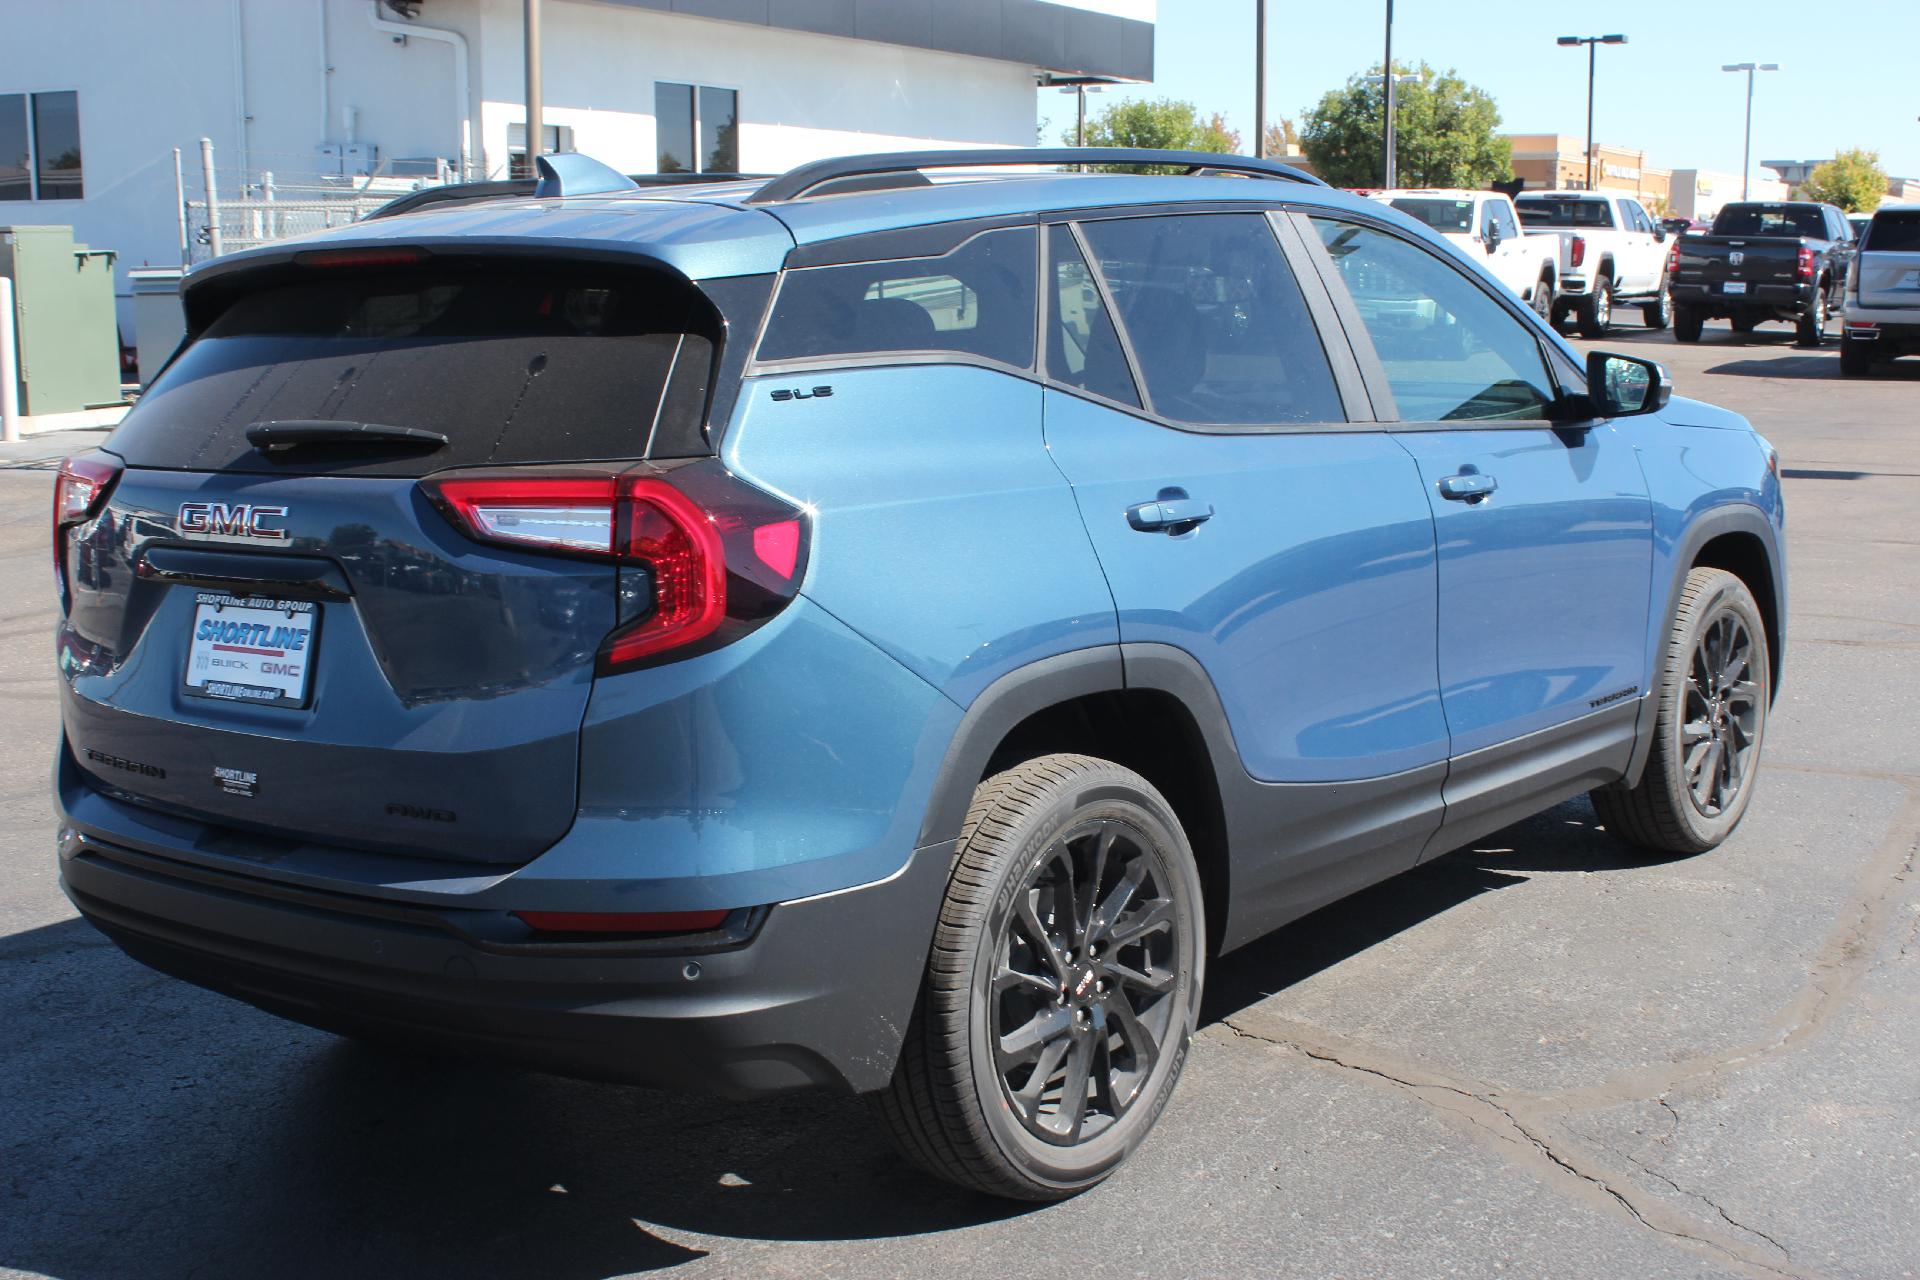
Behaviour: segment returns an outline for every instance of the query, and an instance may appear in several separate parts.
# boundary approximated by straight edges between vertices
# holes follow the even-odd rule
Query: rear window
[[[1443,233],[1464,233],[1473,231],[1474,201],[1468,200],[1429,198],[1403,198],[1394,198],[1389,202],[1391,207],[1409,215],[1433,229]]]
[[[1615,225],[1611,201],[1603,199],[1563,199],[1536,197],[1516,201],[1522,223],[1530,227],[1567,228],[1609,228]]]
[[[943,256],[790,270],[784,277],[756,357],[765,361],[908,352],[940,352],[972,355],[1024,368],[1032,364],[1036,318],[1036,234],[1032,226],[985,231]]]
[[[1867,250],[1886,252],[1920,252],[1920,210],[1894,212],[1883,212],[1876,214],[1871,223],[1862,247]]]
[[[240,297],[147,389],[111,441],[131,465],[178,469],[419,475],[450,466],[635,459],[644,456],[651,435],[670,418],[676,434],[697,436],[712,367],[711,312],[684,282],[556,270],[545,268],[340,275],[279,284]],[[316,445],[265,454],[249,445],[244,432],[253,423],[316,420],[420,428],[448,436],[448,445],[431,451]]]
[[[1715,219],[1712,230],[1717,236],[1792,237],[1827,238],[1828,230],[1822,210],[1812,205],[1792,206],[1732,205],[1722,210]]]

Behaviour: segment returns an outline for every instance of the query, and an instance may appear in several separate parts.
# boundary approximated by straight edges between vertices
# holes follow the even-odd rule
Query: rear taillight
[[[1570,265],[1577,268],[1583,264],[1586,250],[1586,242],[1583,236],[1575,235],[1571,237],[1570,250]]]
[[[514,471],[452,473],[421,482],[427,497],[470,539],[529,552],[608,561],[619,566],[619,624],[602,645],[597,667],[604,674],[631,669],[663,656],[682,657],[728,644],[774,615],[796,595],[807,549],[803,513],[731,476],[717,461],[704,460],[670,467],[648,466],[621,473]]]
[[[63,597],[66,589],[64,577],[68,529],[95,517],[102,508],[115,481],[121,473],[122,465],[118,459],[99,449],[65,458],[56,476],[53,518],[53,548],[56,577]]]
[[[1815,262],[1815,254],[1809,247],[1801,246],[1798,251],[1796,273],[1799,278],[1810,279],[1814,276]]]
[[[1680,246],[1677,240],[1669,249],[1667,260],[1667,272],[1670,278],[1677,273],[1680,256]]]

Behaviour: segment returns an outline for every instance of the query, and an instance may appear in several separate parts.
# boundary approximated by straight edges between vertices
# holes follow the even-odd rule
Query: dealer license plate
[[[1741,281],[1728,281],[1723,283],[1723,293],[1731,295],[1745,294],[1747,290],[1747,282]]]
[[[195,696],[283,707],[304,707],[308,704],[317,639],[318,609],[312,601],[236,596],[220,592],[197,592],[195,608],[183,691]]]

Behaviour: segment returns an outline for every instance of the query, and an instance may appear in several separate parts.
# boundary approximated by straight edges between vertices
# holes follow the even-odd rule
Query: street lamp
[[[1077,108],[1075,142],[1076,146],[1085,147],[1086,103],[1086,94],[1103,92],[1102,84],[1079,81],[1072,82],[1058,90],[1061,94],[1074,94],[1077,98]]]
[[[1721,68],[1723,72],[1743,72],[1747,75],[1746,118],[1743,148],[1742,201],[1749,199],[1750,154],[1751,150],[1751,126],[1754,78],[1755,72],[1770,72],[1779,70],[1779,64],[1744,62],[1725,65]]]
[[[1399,73],[1391,76],[1369,75],[1361,78],[1364,84],[1382,84],[1385,96],[1383,107],[1385,114],[1383,178],[1383,189],[1393,190],[1397,185],[1396,135],[1394,121],[1397,99],[1393,89],[1395,85],[1419,81],[1421,77],[1416,73]]]
[[[1614,45],[1627,43],[1627,37],[1622,34],[1608,34],[1597,36],[1562,36],[1557,38],[1557,44],[1564,47],[1576,47],[1585,44],[1589,49],[1589,71],[1586,149],[1586,189],[1594,190],[1594,133],[1593,129],[1594,89],[1596,47],[1600,44]]]

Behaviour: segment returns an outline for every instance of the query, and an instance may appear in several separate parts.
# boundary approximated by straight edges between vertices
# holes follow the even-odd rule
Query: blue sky
[[[1920,177],[1920,0],[1395,0],[1395,59],[1453,69],[1495,97],[1506,132],[1585,134],[1586,50],[1556,47],[1556,35],[1625,33],[1630,43],[1599,49],[1595,131],[1597,141],[1646,149],[1649,165],[1739,171],[1746,76],[1720,72],[1722,63],[1776,61],[1783,69],[1756,77],[1753,161],[1823,157],[1849,145],[1876,148],[1891,173]],[[1188,98],[1204,112],[1222,110],[1252,148],[1254,0],[1159,0],[1155,85],[1118,93]],[[1328,90],[1381,57],[1383,0],[1268,0],[1268,112],[1298,118]],[[1042,89],[1039,106],[1049,142],[1073,122],[1073,98]],[[1089,115],[1117,91],[1089,98]]]

